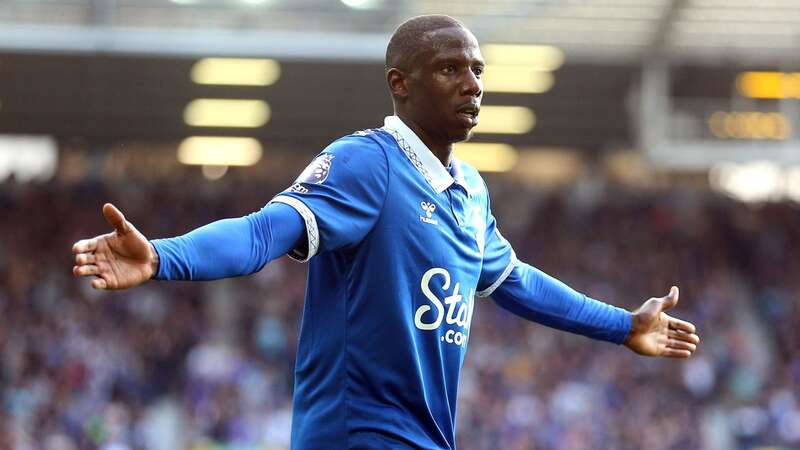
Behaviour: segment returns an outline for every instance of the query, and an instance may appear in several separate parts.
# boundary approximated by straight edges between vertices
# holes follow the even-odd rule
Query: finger
[[[698,335],[689,333],[683,331],[677,330],[668,330],[668,337],[670,338],[692,343],[696,345],[701,341]]]
[[[120,234],[126,234],[128,231],[128,226],[124,216],[114,205],[110,203],[105,203],[102,210],[104,216],[108,223],[114,227],[115,231]]]
[[[93,280],[92,279],[91,286],[95,289],[108,289],[108,284],[106,280],[99,277]]]
[[[100,272],[98,265],[84,265],[80,266],[73,266],[73,274],[78,277],[83,276],[98,275]]]
[[[95,253],[78,253],[75,258],[76,264],[79,265],[93,264],[97,261]]]
[[[679,290],[677,286],[672,286],[667,296],[661,298],[663,304],[662,311],[668,310],[674,307],[678,302],[679,294]]]
[[[672,349],[683,350],[687,350],[691,352],[696,351],[696,345],[688,342],[674,339],[670,339],[667,344],[667,348]]]
[[[670,348],[666,348],[661,355],[662,357],[675,358],[687,358],[691,356],[691,352],[687,350],[674,349]]]
[[[96,237],[91,239],[84,239],[77,242],[73,245],[72,250],[73,253],[83,253],[95,251],[97,249],[98,241]]]
[[[668,337],[685,341],[690,342],[695,344],[699,343],[700,339],[698,335],[693,333],[686,332],[681,330],[669,329],[668,332]]]
[[[675,330],[683,331],[689,333],[695,333],[696,327],[692,323],[688,322],[678,319],[670,317],[669,322],[669,328]]]

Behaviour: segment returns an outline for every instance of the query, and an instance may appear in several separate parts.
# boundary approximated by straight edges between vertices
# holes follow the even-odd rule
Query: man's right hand
[[[117,208],[107,202],[103,207],[102,212],[107,221],[114,228],[113,232],[76,242],[72,248],[76,264],[73,268],[73,273],[76,277],[89,276],[97,277],[90,283],[94,289],[124,289],[136,286],[149,280],[158,271],[158,255],[145,236],[138,231],[123,215]]]

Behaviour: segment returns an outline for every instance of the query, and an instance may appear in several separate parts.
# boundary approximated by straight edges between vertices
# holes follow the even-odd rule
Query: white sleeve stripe
[[[269,203],[282,203],[290,206],[298,212],[304,219],[308,242],[308,255],[303,255],[294,250],[287,255],[298,262],[306,262],[312,258],[317,252],[319,248],[319,232],[316,219],[314,213],[301,201],[295,198],[283,195],[279,195],[272,199]]]
[[[477,293],[476,296],[481,298],[490,296],[506,279],[509,276],[513,269],[518,263],[515,253],[512,253],[510,262],[502,273],[495,282],[486,289]]]

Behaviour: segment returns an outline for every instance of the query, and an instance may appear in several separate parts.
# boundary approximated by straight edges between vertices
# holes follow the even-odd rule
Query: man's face
[[[472,128],[478,123],[478,113],[483,91],[481,76],[484,69],[484,62],[476,39],[468,30],[457,27],[451,27],[429,32],[429,47],[418,54],[409,78],[408,106],[417,123],[432,138],[443,143],[452,143],[465,140],[470,136]]]

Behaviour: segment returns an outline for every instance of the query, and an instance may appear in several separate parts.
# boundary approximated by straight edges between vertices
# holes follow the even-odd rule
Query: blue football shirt
[[[397,116],[389,116],[382,128],[359,132],[337,140],[320,153],[291,187],[271,200],[293,206],[306,222],[307,244],[289,255],[310,264],[296,365],[292,446],[298,449],[383,448],[455,448],[455,423],[458,382],[469,339],[474,297],[488,296],[511,273],[516,261],[512,248],[497,230],[485,184],[475,169],[454,158],[448,171],[416,135]]]

